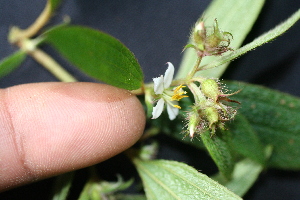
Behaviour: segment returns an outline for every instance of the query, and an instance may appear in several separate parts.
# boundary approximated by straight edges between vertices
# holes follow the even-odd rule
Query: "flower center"
[[[185,87],[187,87],[182,85],[182,83],[180,86],[176,87],[174,91],[174,95],[171,97],[172,101],[176,100],[177,101],[181,100],[183,98],[188,97],[188,96],[184,94],[188,93],[181,88]],[[175,105],[174,107],[176,107]]]

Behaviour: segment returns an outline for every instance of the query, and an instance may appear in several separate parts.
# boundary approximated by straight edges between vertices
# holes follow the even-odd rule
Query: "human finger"
[[[34,84],[26,84],[0,90],[0,190],[4,190],[19,185],[52,176],[69,171],[89,166],[105,160],[123,151],[135,143],[139,138],[143,131],[145,123],[145,117],[143,109],[137,98],[129,92],[125,90],[102,84],[90,83],[38,83]]]

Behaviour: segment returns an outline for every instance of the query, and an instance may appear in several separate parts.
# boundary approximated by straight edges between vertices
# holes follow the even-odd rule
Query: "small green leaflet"
[[[1,60],[0,61],[0,78],[1,78],[7,75],[17,68],[25,59],[26,57],[26,53],[24,51],[20,50],[13,54]]]

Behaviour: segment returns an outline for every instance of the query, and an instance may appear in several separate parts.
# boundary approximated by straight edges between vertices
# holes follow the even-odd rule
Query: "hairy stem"
[[[199,69],[200,64],[202,60],[202,57],[198,57],[196,63],[193,68],[189,73],[186,78],[186,80],[189,80],[193,78],[195,74]]]

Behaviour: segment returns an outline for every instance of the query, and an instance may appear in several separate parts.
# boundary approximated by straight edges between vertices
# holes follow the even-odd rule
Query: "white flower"
[[[163,75],[159,76],[161,77],[153,78],[154,84],[154,93],[160,97],[156,105],[153,109],[152,115],[152,119],[155,119],[159,117],[163,111],[165,102],[167,103],[167,110],[170,120],[174,120],[178,114],[181,107],[179,106],[178,105],[178,101],[183,98],[188,96],[182,95],[187,93],[180,88],[185,87],[185,86],[180,85],[174,90],[170,90],[169,88],[172,82],[174,74],[175,69],[172,63],[168,62],[168,67],[166,71],[164,77]]]

